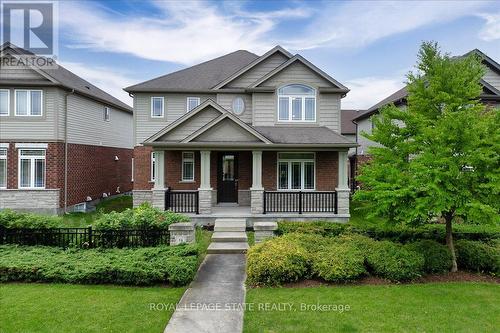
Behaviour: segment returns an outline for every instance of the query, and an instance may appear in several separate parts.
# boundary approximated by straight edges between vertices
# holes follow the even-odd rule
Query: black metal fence
[[[38,245],[62,247],[65,248],[69,247],[92,248],[98,247],[111,248],[115,247],[119,248],[126,247],[146,247],[164,245],[169,245],[170,237],[169,231],[165,229],[146,229],[142,230],[134,229],[112,230],[96,230],[91,227],[85,228],[42,228],[38,229],[26,228],[8,228],[0,227],[0,244]]]
[[[330,213],[337,213],[337,200],[335,191],[313,191],[309,192],[297,191],[264,191],[264,214],[269,213],[319,213],[323,212]]]
[[[179,213],[192,213],[199,214],[199,195],[198,191],[172,191],[168,188],[165,193],[165,209],[173,211]]]

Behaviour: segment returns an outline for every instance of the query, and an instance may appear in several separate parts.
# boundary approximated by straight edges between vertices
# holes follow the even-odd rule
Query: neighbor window
[[[278,153],[278,190],[313,190],[315,187],[315,153]]]
[[[9,113],[10,105],[10,94],[8,89],[0,89],[0,116],[8,116],[10,112]]]
[[[306,85],[295,84],[291,84],[278,89],[278,120],[281,121],[314,122],[316,119],[316,90]]]
[[[154,118],[160,118],[164,117],[164,97],[151,97],[151,117]]]
[[[200,103],[200,98],[198,97],[187,97],[187,108],[186,112],[188,112],[197,107]]]
[[[46,151],[43,149],[20,149],[19,152],[19,188],[45,188],[45,165]]]
[[[195,164],[194,159],[194,152],[183,152],[182,155],[182,181],[194,181],[194,168]]]
[[[110,108],[108,107],[104,107],[104,120],[106,121],[110,121]]]
[[[0,188],[6,188],[7,186],[7,149],[0,149]]]
[[[151,181],[155,181],[156,175],[156,156],[155,152],[152,152],[150,157],[151,159],[151,164],[150,162],[151,168],[150,172],[151,176]]]
[[[15,116],[42,116],[42,90],[15,90]]]

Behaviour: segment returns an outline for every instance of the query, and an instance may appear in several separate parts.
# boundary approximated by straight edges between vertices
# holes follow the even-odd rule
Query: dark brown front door
[[[221,152],[218,157],[218,202],[238,202],[238,157],[237,153]]]

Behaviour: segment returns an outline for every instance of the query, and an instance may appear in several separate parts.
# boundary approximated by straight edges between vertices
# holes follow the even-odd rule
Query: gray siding
[[[340,133],[340,123],[341,101],[341,94],[319,94],[317,106],[317,121],[319,125],[325,126],[331,129]]]
[[[364,118],[366,119],[359,120],[357,125],[358,129],[357,136],[357,143],[359,144],[358,151],[358,155],[367,155],[368,153],[368,147],[378,145],[378,144],[366,138],[362,135],[364,133],[371,134],[372,130],[372,123],[371,118]]]
[[[236,124],[231,120],[226,118],[199,136],[192,141],[199,142],[261,142],[258,138]]]
[[[500,90],[500,75],[489,68],[487,66],[487,69],[485,74],[483,77],[484,80],[493,86],[497,89]]]
[[[305,65],[297,61],[287,67],[259,85],[259,86],[274,87],[278,87],[284,84],[291,83],[302,83],[310,85],[314,87],[333,87],[334,85],[324,78],[317,74]]]
[[[179,141],[184,139],[188,136],[202,127],[220,115],[220,112],[211,107],[208,107],[181,124],[165,135],[158,139],[161,141]]]
[[[123,148],[133,148],[132,125],[132,115],[114,108],[110,107],[110,121],[104,121],[104,109],[105,105],[79,95],[69,95],[68,100],[68,142],[71,143],[112,147]]]
[[[28,67],[22,68],[18,67],[14,68],[4,67],[0,67],[0,80],[4,79],[9,80],[9,79],[34,80],[48,80],[44,76],[33,70]]]
[[[227,84],[226,87],[247,87],[272,70],[276,68],[283,63],[289,59],[279,52],[277,52],[265,60],[255,66],[237,78]]]
[[[253,126],[267,126],[274,125],[276,121],[276,114],[277,110],[276,101],[276,93],[253,93]]]
[[[210,98],[215,101],[217,99],[215,94],[207,94],[203,95],[197,94],[186,94],[136,93],[134,97],[134,139],[135,145],[140,145],[145,140],[162,129],[166,126],[186,113],[186,105],[187,97],[200,97],[200,103],[203,103],[206,99]],[[165,118],[156,119],[158,118],[153,119],[150,117],[151,111],[151,96],[164,97],[165,103]]]
[[[217,103],[227,110],[233,112],[232,105],[234,98],[238,97],[242,97],[244,101],[245,107],[245,111],[241,115],[237,115],[241,120],[247,123],[252,124],[252,95],[248,94],[217,94]]]

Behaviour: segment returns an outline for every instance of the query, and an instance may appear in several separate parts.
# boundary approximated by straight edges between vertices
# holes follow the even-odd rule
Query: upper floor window
[[[232,104],[232,108],[233,112],[237,115],[241,115],[244,111],[245,110],[245,106],[244,101],[242,97],[236,97],[235,99],[234,97]]]
[[[200,103],[200,98],[198,97],[187,97],[187,108],[186,112],[188,112],[197,107]]]
[[[15,116],[42,116],[42,90],[15,90]]]
[[[10,105],[10,94],[8,89],[0,89],[0,116],[8,116],[10,112],[9,113]]]
[[[151,117],[154,118],[160,118],[164,117],[164,97],[151,97]]]
[[[299,122],[312,122],[316,121],[316,90],[306,85],[296,84],[291,84],[278,89],[278,121]]]
[[[104,107],[104,120],[106,121],[110,121],[110,108],[108,107]]]

